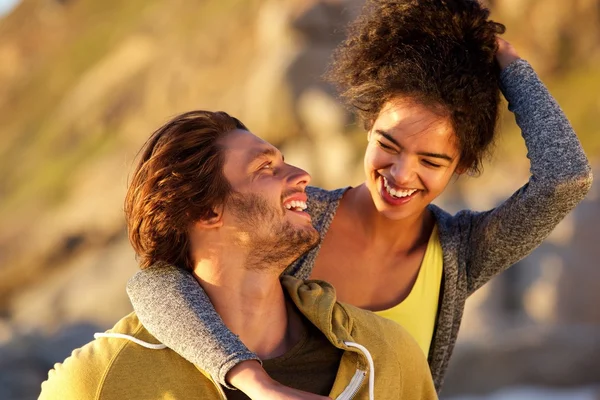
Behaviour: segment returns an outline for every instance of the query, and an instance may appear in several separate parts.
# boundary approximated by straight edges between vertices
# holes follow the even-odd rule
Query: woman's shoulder
[[[306,189],[307,197],[308,195],[309,200],[315,204],[319,204],[323,203],[328,204],[332,202],[339,202],[344,194],[350,187],[338,188],[339,189],[329,190],[312,186],[308,186]]]
[[[429,204],[428,209],[433,215],[439,230],[445,230],[452,229],[464,218],[465,210],[461,211],[456,214],[452,214],[438,206],[434,204]]]
[[[452,214],[438,206],[431,203],[428,207],[429,211],[433,214],[438,230],[440,240],[442,245],[446,245],[452,244],[452,246],[458,245],[458,242],[462,236],[470,231],[468,227],[472,222],[474,217],[482,213],[467,209],[462,210],[454,214]]]
[[[323,219],[329,219],[333,217],[345,192],[350,188],[348,187],[335,189],[333,190],[328,190],[316,187],[310,186],[305,189],[308,197],[308,207],[307,211],[311,216],[314,223]]]

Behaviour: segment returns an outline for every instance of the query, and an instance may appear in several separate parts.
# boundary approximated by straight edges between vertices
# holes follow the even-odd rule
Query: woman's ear
[[[472,163],[465,162],[460,155],[456,166],[454,172],[455,175],[460,176],[464,174],[466,174],[470,175],[470,172],[472,172],[471,168],[475,165],[471,162]]]
[[[467,167],[461,166],[460,165],[456,167],[455,172],[456,175],[462,175],[468,172],[468,168]]]

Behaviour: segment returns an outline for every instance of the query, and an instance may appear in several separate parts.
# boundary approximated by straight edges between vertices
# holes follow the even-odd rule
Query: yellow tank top
[[[392,308],[375,312],[376,314],[396,322],[404,327],[415,339],[427,358],[432,339],[436,320],[441,282],[443,271],[443,255],[436,224],[429,239],[425,254],[416,280],[407,298]]]

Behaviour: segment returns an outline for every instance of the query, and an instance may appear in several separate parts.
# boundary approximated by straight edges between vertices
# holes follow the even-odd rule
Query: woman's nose
[[[396,184],[401,185],[407,185],[413,182],[415,174],[413,162],[410,157],[404,156],[399,156],[395,161],[391,168],[390,172]]]

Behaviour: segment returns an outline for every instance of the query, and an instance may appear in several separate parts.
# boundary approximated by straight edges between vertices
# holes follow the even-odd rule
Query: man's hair
[[[141,269],[146,268],[160,261],[191,270],[193,266],[190,256],[188,232],[191,225],[201,219],[211,217],[215,208],[223,204],[231,191],[231,186],[223,174],[224,152],[218,141],[234,129],[248,130],[240,121],[223,112],[193,111],[177,116],[153,133],[142,149],[142,154],[128,189],[125,201],[125,211],[130,241],[137,255]]]
[[[361,14],[350,26],[347,39],[336,49],[326,77],[337,87],[346,103],[357,113],[367,130],[371,129],[383,105],[397,96],[408,97],[449,118],[456,134],[460,151],[460,166],[476,172],[480,171],[481,161],[494,138],[500,95],[498,79],[499,67],[495,60],[497,48],[496,35],[505,32],[504,26],[488,19],[490,11],[474,0],[368,0]]]

